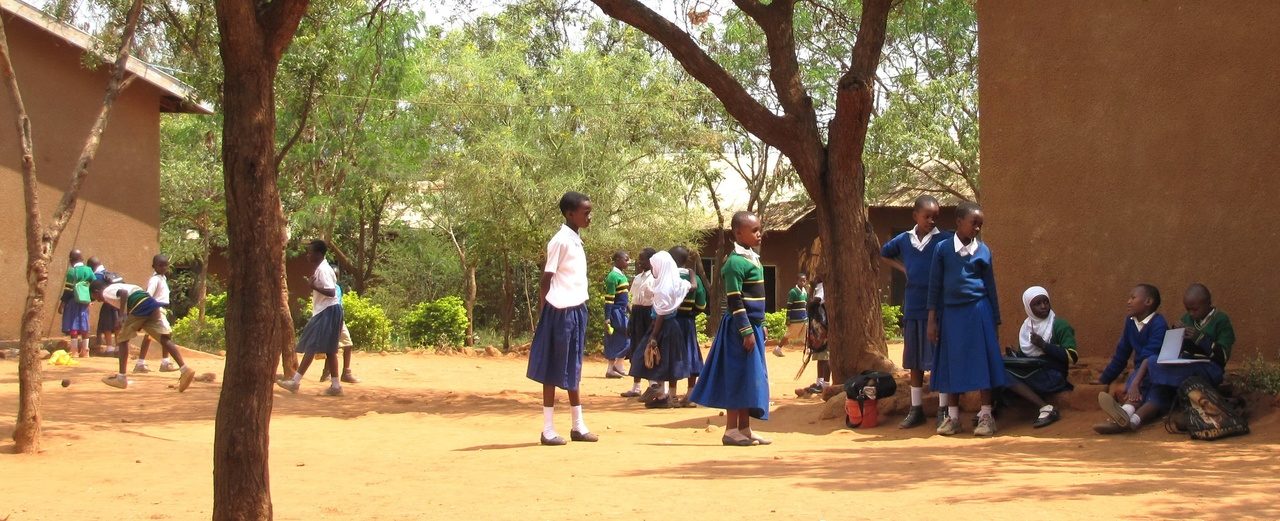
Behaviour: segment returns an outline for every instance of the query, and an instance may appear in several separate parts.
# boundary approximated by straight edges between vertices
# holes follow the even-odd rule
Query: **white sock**
[[[948,406],[948,413],[949,417],[955,420],[959,418],[960,410],[959,405],[955,406]]]
[[[576,431],[580,434],[586,434],[590,432],[586,425],[583,417],[582,406],[571,406],[571,416],[572,418],[573,430]]]
[[[295,372],[295,373],[291,380],[293,384],[298,384],[301,382],[302,378],[302,374],[298,372]]]
[[[136,362],[135,366],[138,367],[146,367],[147,365],[145,359],[140,358],[136,360]]]
[[[1038,418],[1044,418],[1054,411],[1054,407],[1051,405],[1045,405],[1039,409],[1039,413]]]
[[[1123,404],[1121,407],[1125,412],[1131,415],[1132,415],[1136,412],[1136,408],[1133,405],[1129,404]]]
[[[923,394],[923,387],[918,387],[912,386],[910,390],[911,407],[918,407],[922,406]]]
[[[640,382],[635,382],[632,387],[631,391],[636,393],[640,392],[641,388],[641,386]]]
[[[341,389],[340,380],[340,378],[331,378],[330,381],[331,385],[329,386],[334,389]]]
[[[665,395],[670,393],[670,383],[668,382],[662,382],[661,387],[661,393]]]
[[[1140,426],[1141,422],[1141,418],[1135,413],[1130,413],[1130,419],[1131,425],[1136,428],[1136,427]]]
[[[939,407],[948,407],[948,393],[939,393]]]
[[[544,420],[543,436],[549,439],[557,437],[559,435],[555,432],[554,425],[554,407],[547,407],[543,406]]]
[[[88,338],[82,338],[80,341],[81,349],[86,350],[88,350],[89,346],[89,342]]]
[[[162,364],[167,365],[171,365],[173,362],[171,358],[167,356],[164,356],[161,361]]]
[[[992,405],[981,405],[979,416],[982,417],[988,417],[988,418],[992,417]]]

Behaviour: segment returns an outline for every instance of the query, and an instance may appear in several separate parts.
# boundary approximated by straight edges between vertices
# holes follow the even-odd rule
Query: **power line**
[[[380,98],[369,96],[358,96],[330,93],[320,93],[323,96],[359,100],[368,100],[411,105],[436,106],[509,108],[564,108],[630,106],[667,104],[667,105],[700,103],[706,101],[698,99],[650,100],[626,102],[597,102],[554,104],[511,104],[489,103],[449,102],[425,101],[415,101],[399,99]]]

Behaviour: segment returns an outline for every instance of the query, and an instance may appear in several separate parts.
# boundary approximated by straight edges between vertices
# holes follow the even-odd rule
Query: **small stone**
[[[395,372],[399,372],[400,370],[400,368],[395,368],[393,369]]]
[[[62,387],[69,387],[72,383],[70,379],[63,379],[61,382]]]
[[[134,461],[136,462],[135,463],[139,464],[143,462],[139,459]]]
[[[303,467],[307,465],[303,462],[301,462],[296,464],[296,467]]]
[[[217,353],[218,356],[222,357],[226,357],[227,353],[227,351],[223,350],[219,350]]]
[[[724,415],[725,417],[725,410],[724,412],[723,410],[719,412],[718,415],[723,417]]]

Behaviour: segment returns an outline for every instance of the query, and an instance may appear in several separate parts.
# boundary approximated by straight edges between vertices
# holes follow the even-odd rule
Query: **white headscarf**
[[[1053,324],[1056,316],[1052,308],[1045,319],[1036,318],[1031,308],[1031,301],[1040,296],[1049,297],[1047,290],[1039,286],[1033,286],[1024,291],[1022,300],[1027,317],[1021,327],[1019,334],[1020,347],[1024,354],[1031,356],[1041,356],[1045,354],[1041,348],[1031,343],[1031,333],[1036,333],[1047,341],[1051,340]]]
[[[650,260],[653,279],[651,283],[653,298],[654,313],[663,317],[676,311],[684,300],[691,286],[690,282],[681,279],[678,267],[669,253],[664,250],[655,254]]]

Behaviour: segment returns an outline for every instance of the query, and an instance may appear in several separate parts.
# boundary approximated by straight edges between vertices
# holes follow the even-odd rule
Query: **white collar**
[[[105,266],[106,265],[99,265],[99,267],[94,270],[95,274],[104,272],[106,271]]]
[[[581,237],[579,233],[571,228],[566,224],[562,224],[560,231],[560,233],[565,233],[570,234],[574,238],[581,244]]]
[[[961,257],[966,257],[974,255],[978,250],[980,242],[976,237],[967,245],[962,242],[958,235],[954,235],[953,238],[953,244],[956,252],[960,254]]]
[[[625,275],[620,269],[615,266],[612,269],[612,271],[625,277]]]
[[[1133,320],[1138,331],[1141,331],[1152,319],[1157,312],[1152,312],[1151,314],[1147,315],[1144,319],[1140,320],[1136,318],[1130,318]]]
[[[73,269],[75,267],[78,267],[85,266],[84,262],[77,262],[72,265]]]
[[[1197,324],[1201,327],[1207,325],[1208,321],[1213,317],[1216,312],[1216,307],[1211,309],[1211,311],[1205,316],[1206,317]]]
[[[908,233],[913,247],[920,251],[924,251],[925,247],[929,244],[934,236],[940,233],[937,227],[934,227],[923,239],[919,238],[917,233],[918,225],[912,228]]]
[[[758,253],[751,249],[741,245],[735,241],[734,244],[734,252],[744,257],[758,265],[760,264],[760,258]]]

